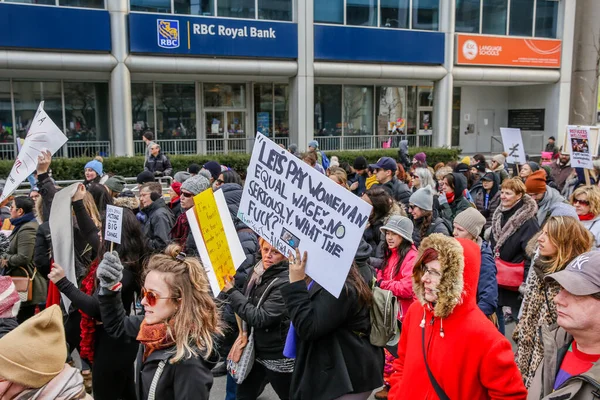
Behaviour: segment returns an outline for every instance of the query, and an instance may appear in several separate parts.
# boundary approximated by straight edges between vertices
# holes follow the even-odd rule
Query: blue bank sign
[[[297,58],[298,50],[298,38],[297,25],[293,23],[287,23],[200,17],[179,17],[149,14],[130,13],[129,17],[130,53],[156,53],[245,57],[280,58]]]

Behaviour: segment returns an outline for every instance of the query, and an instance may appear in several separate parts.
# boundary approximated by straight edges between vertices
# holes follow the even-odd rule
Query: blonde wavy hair
[[[176,352],[169,362],[173,364],[185,359],[200,356],[207,358],[213,353],[215,336],[222,335],[222,330],[220,313],[212,295],[208,279],[204,268],[198,259],[193,257],[176,258],[181,252],[182,247],[177,244],[170,244],[162,254],[157,254],[151,257],[144,272],[144,278],[151,271],[160,272],[166,274],[166,280],[171,296],[179,299],[179,308],[172,318],[172,324],[167,324],[168,334],[175,338]]]
[[[347,189],[349,189],[347,182],[347,174],[345,170],[340,167],[331,167],[329,170],[329,177],[335,176],[336,180],[333,181],[339,184],[343,187]]]
[[[100,215],[92,195],[88,192],[86,192],[83,198],[83,203],[86,210],[88,214],[91,218],[98,229],[102,232],[102,224]]]
[[[570,198],[570,203],[573,204],[575,198],[583,194],[587,195],[587,200],[589,203],[590,208],[590,212],[596,216],[600,214],[600,188],[593,186],[584,186],[576,189],[573,193]]]
[[[552,259],[548,268],[544,273],[549,274],[554,273],[564,269],[568,264],[572,260],[579,255],[590,251],[592,247],[594,238],[588,229],[586,229],[575,217],[552,216],[546,221],[545,225],[548,239],[557,250],[556,254]]]

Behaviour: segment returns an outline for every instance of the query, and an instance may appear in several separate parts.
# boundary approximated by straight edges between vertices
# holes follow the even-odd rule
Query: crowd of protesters
[[[73,230],[73,265],[59,265],[53,260],[50,215],[59,189],[50,175],[51,153],[39,155],[35,185],[29,196],[13,196],[2,204],[0,254],[0,399],[209,399],[214,377],[227,374],[226,399],[255,400],[269,383],[280,399],[309,400],[424,399],[600,399],[600,189],[592,175],[570,166],[570,157],[552,146],[540,165],[532,161],[519,166],[506,164],[506,153],[487,159],[482,154],[429,166],[425,152],[409,156],[408,142],[401,141],[397,159],[384,156],[372,165],[361,155],[348,164],[320,150],[318,141],[311,141],[305,154],[294,145],[286,150],[373,207],[343,289],[337,298],[305,274],[306,261],[313,254],[282,254],[237,218],[244,183],[239,172],[213,161],[174,172],[171,163],[150,134],[146,134],[146,156],[135,187],[127,187],[125,178],[104,173],[102,159],[88,161],[64,215],[65,226]],[[206,190],[222,191],[246,258],[215,299],[199,255],[186,211],[194,207],[194,197]],[[397,298],[399,341],[376,347],[370,340],[375,287]],[[122,243],[113,245],[104,237],[107,205],[123,206]],[[248,375],[239,382],[226,366],[239,361],[250,342],[254,355]],[[167,189],[157,179],[173,176]],[[508,324],[514,324],[511,342],[506,336]],[[75,270],[75,283],[64,271]]]

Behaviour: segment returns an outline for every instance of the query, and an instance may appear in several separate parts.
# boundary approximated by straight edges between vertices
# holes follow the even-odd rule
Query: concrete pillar
[[[107,0],[107,4],[111,22],[111,32],[112,54],[116,59],[118,63],[111,73],[110,86],[110,101],[112,129],[111,130],[112,154],[116,156],[134,156],[132,112],[131,103],[131,79],[130,72],[125,63],[128,53],[127,21],[128,5],[128,0]]]
[[[433,125],[433,147],[447,147],[451,146],[452,134],[452,117],[453,85],[454,85],[452,72],[454,63],[455,25],[455,1],[440,1],[440,32],[444,33],[445,39],[445,59],[444,66],[447,71],[446,76],[439,81],[434,83]]]
[[[314,17],[313,0],[305,0],[301,1],[296,1],[296,11],[298,27],[298,75],[290,80],[291,89],[290,114],[290,143],[297,143],[300,150],[305,150],[309,142],[313,139],[314,111],[314,28],[313,23]]]
[[[574,62],[574,42],[576,27],[576,3],[571,1],[566,1],[560,3],[559,16],[560,23],[559,28],[559,36],[562,40],[561,67],[560,81],[555,84],[554,92],[557,94],[556,111],[558,132],[549,132],[556,137],[558,146],[562,146],[566,132],[566,126],[570,123],[572,84]],[[547,140],[547,136],[544,141]]]
[[[578,0],[575,5],[574,1],[561,2],[569,14],[576,6],[574,41],[574,51],[567,54],[573,58],[572,84],[571,91],[571,106],[570,123],[577,125],[595,125],[598,99],[598,60],[600,56],[600,26],[598,22],[600,18],[600,0]],[[568,27],[566,19],[564,27]],[[567,49],[562,48],[565,53]],[[564,37],[563,42],[567,42]]]

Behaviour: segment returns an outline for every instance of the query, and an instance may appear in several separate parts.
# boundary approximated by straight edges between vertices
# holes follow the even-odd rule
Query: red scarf
[[[149,325],[143,320],[136,340],[143,344],[144,348],[143,361],[145,361],[154,351],[169,348],[175,346],[175,340],[173,336],[174,319],[169,322],[170,329],[170,333],[168,332],[167,325],[165,322]]]
[[[80,346],[80,357],[89,361],[89,362],[93,362],[94,356],[94,347],[95,341],[94,339],[96,327],[96,320],[84,313],[83,311],[79,310],[81,317],[80,327],[81,331],[80,335],[81,339]],[[95,281],[96,271],[99,263],[98,258],[91,263],[87,276],[82,281],[80,290],[87,295],[92,296],[95,289]]]
[[[446,197],[446,198],[449,204],[452,204],[454,201],[455,197],[455,193],[453,192],[449,193],[447,192],[445,193]]]
[[[186,212],[182,210],[182,212],[179,216],[177,220],[170,233],[172,239],[178,243],[182,246],[185,252],[185,247],[187,239],[190,229]]]
[[[594,219],[595,215],[593,213],[589,213],[584,215],[579,215],[579,220],[582,221],[589,221]]]

